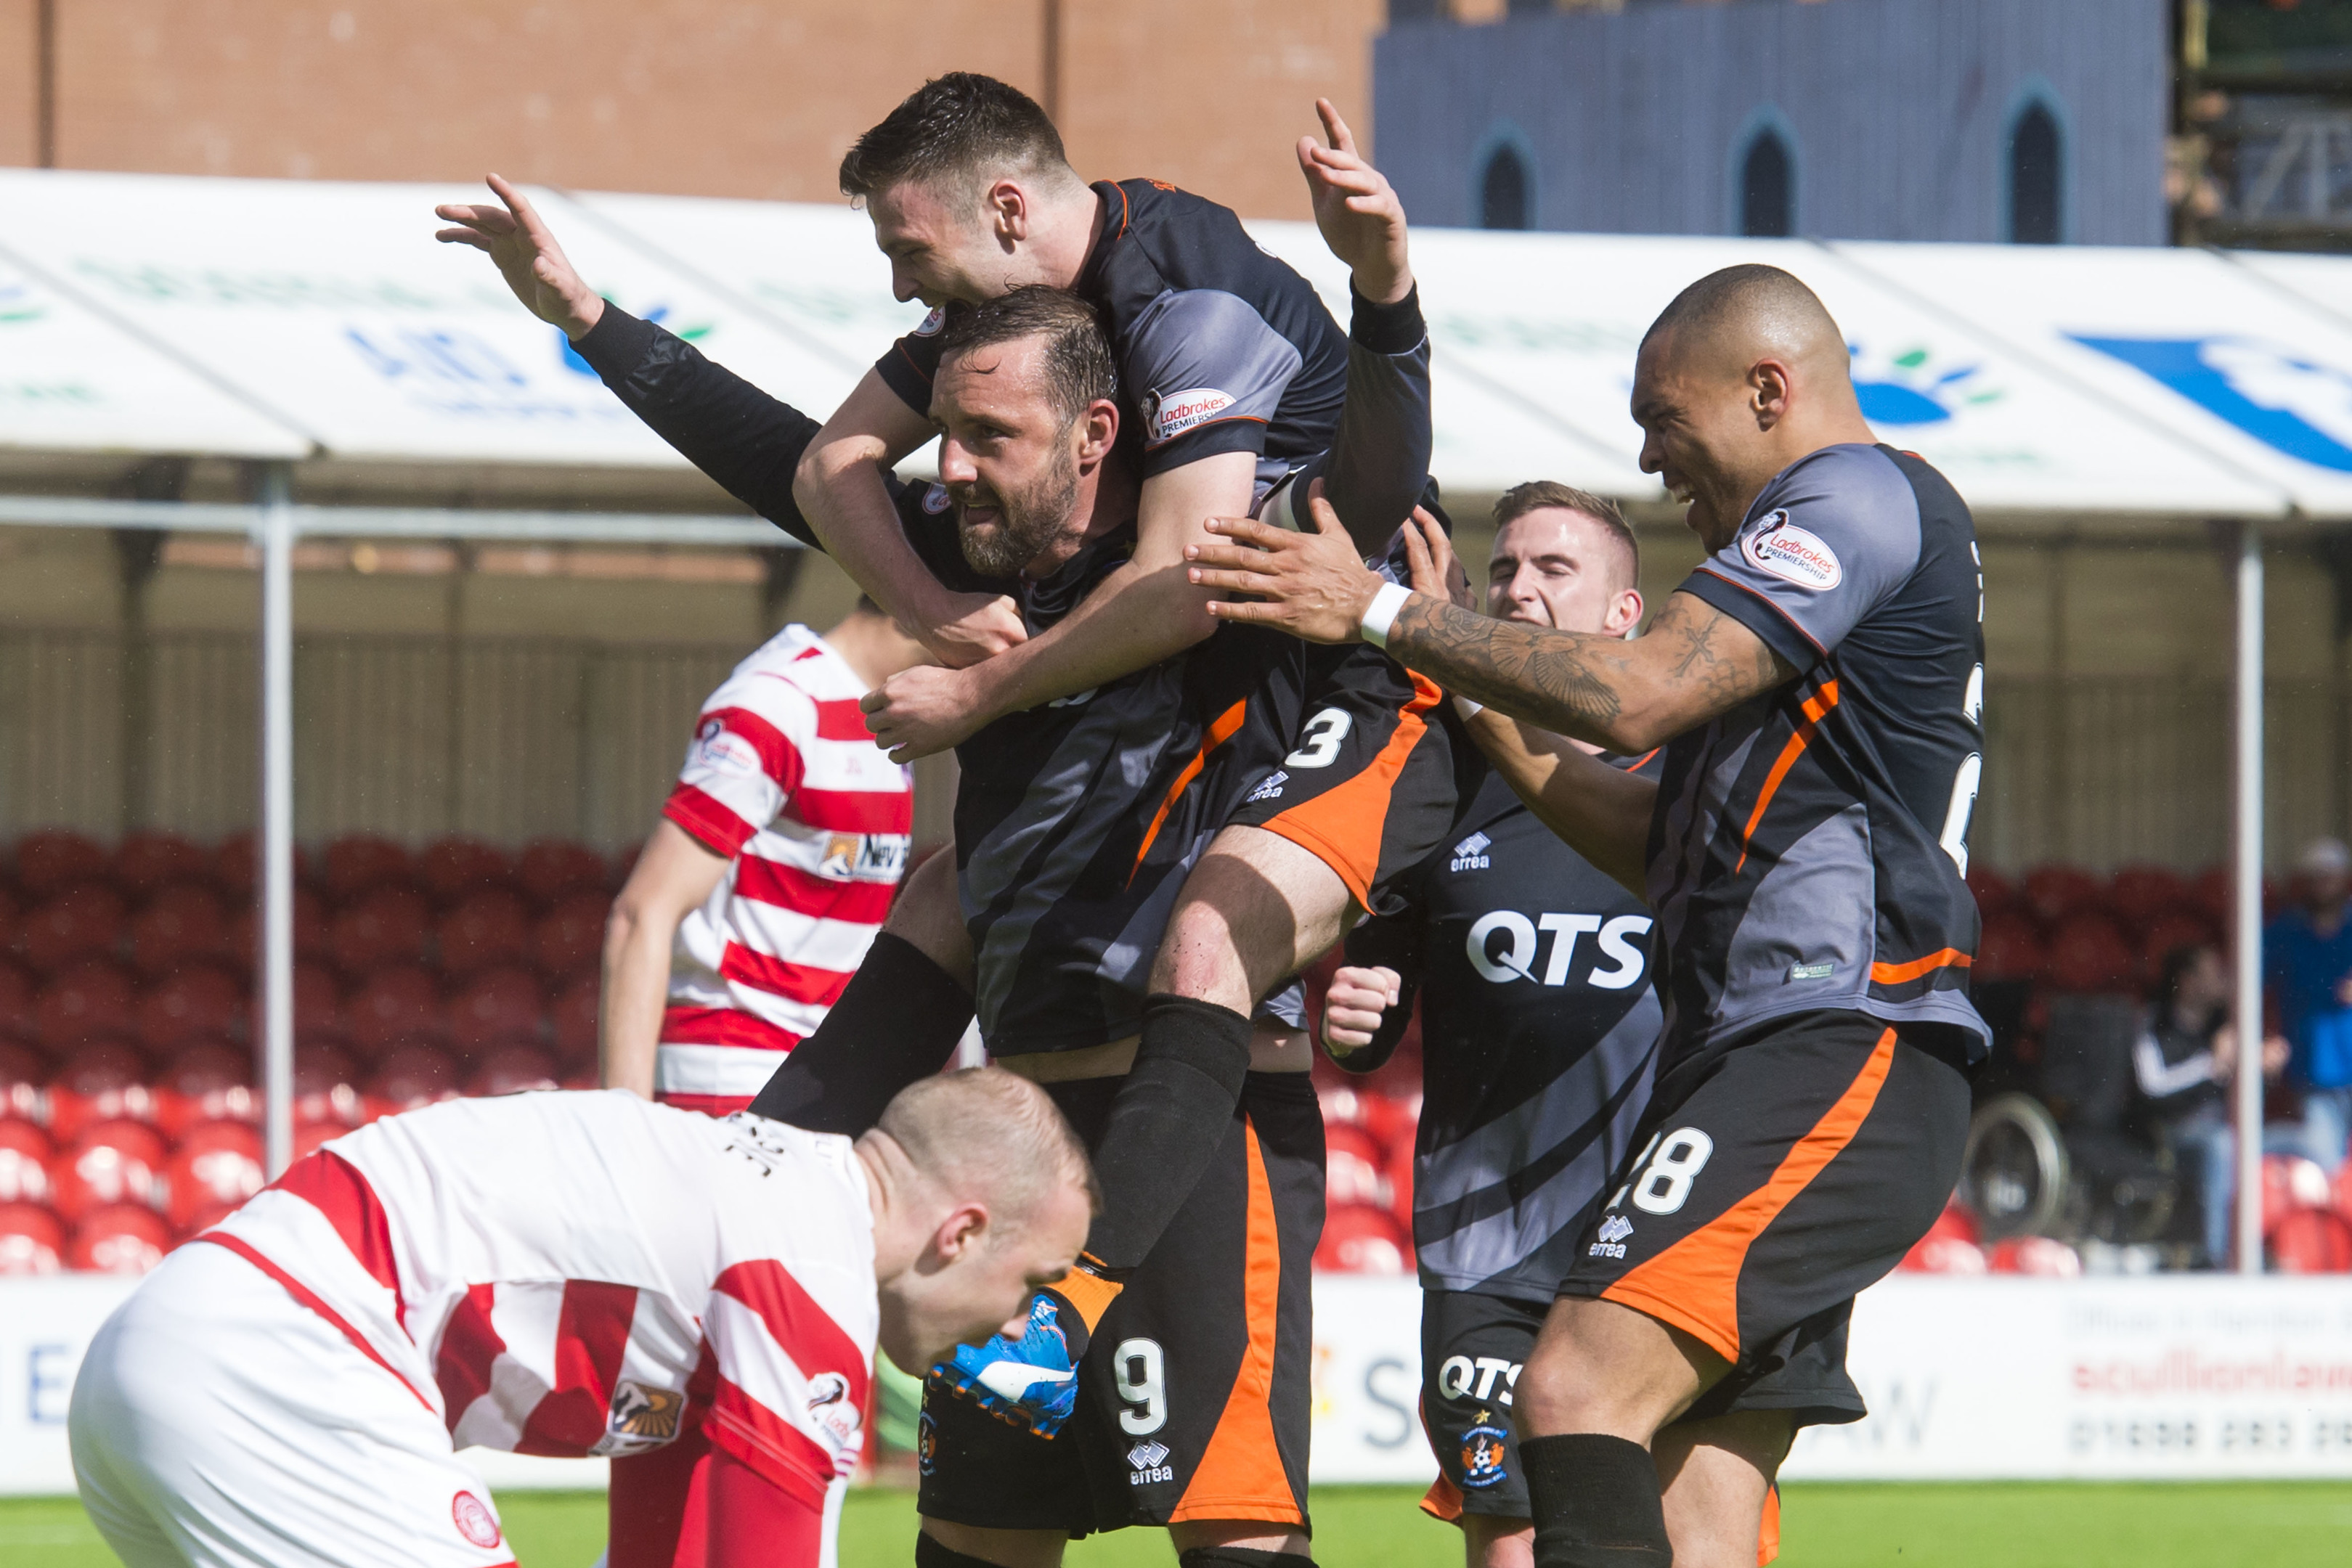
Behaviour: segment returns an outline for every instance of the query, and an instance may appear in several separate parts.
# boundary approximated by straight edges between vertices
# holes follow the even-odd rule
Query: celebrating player
[[[875,1344],[911,1369],[1007,1326],[1035,1289],[1068,1270],[1089,1221],[1094,1188],[1085,1155],[1045,1095],[1012,1073],[976,1069],[911,1086],[856,1143],[739,1114],[720,1121],[613,1092],[546,1092],[451,1103],[382,1121],[331,1144],[156,1269],[97,1333],[77,1379],[68,1423],[81,1499],[108,1542],[131,1568],[162,1564],[497,1565],[514,1562],[484,1487],[456,1449],[477,1446],[560,1457],[708,1448],[714,1456],[695,1512],[681,1493],[619,1525],[610,1545],[613,1568],[677,1563],[814,1565],[824,1557],[855,1458]]]
[[[1981,581],[1969,513],[1945,480],[1920,459],[1875,444],[1854,399],[1844,338],[1811,290],[1779,268],[1742,265],[1694,283],[1654,322],[1637,356],[1632,413],[1646,433],[1642,463],[1690,503],[1686,520],[1712,552],[1637,642],[1501,622],[1364,571],[1332,519],[1309,535],[1221,521],[1227,542],[1197,549],[1196,580],[1263,601],[1217,603],[1213,613],[1334,643],[1367,638],[1487,708],[1473,727],[1534,811],[1598,868],[1649,894],[1666,1014],[1644,1140],[1579,1250],[1520,1382],[1516,1406],[1542,1568],[1691,1562],[1670,1546],[1650,1444],[1678,1415],[1716,1405],[1799,1356],[1841,1355],[1853,1294],[1888,1271],[1943,1208],[1958,1172],[1969,1113],[1968,1073],[1989,1046],[1966,988],[1979,925],[1961,872],[1981,756]],[[1791,1430],[1787,1413],[1752,1412],[1735,1434],[1748,1520],[1756,1520]],[[1667,746],[1664,775],[1654,785],[1563,744],[1531,749],[1505,715],[1621,753]]]
[[[907,864],[913,817],[909,770],[884,758],[866,733],[856,704],[887,676],[925,660],[926,652],[866,601],[824,636],[790,625],[741,663],[703,705],[684,769],[611,913],[598,1026],[603,1083],[719,1116],[745,1107],[795,1044],[816,1028],[872,943]]]

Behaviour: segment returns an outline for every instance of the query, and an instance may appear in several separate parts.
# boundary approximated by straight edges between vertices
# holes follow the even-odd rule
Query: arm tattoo
[[[1719,636],[1728,617],[1685,594],[1672,594],[1648,633],[1637,642],[1519,624],[1479,614],[1417,593],[1402,610],[1389,633],[1388,652],[1455,693],[1544,728],[1618,750],[1633,750],[1635,737],[1622,727],[1631,708],[1650,716],[1643,736],[1661,720],[1675,734],[1792,678],[1798,672],[1751,633]]]

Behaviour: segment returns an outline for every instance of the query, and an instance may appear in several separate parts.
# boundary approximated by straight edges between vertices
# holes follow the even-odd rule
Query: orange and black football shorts
[[[1444,841],[1457,813],[1456,738],[1438,710],[1444,699],[1439,687],[1367,644],[1312,648],[1302,721],[1289,750],[1249,793],[1227,822],[1272,831],[1316,854],[1339,876],[1359,905],[1376,914],[1392,913],[1402,905],[1389,886]]]
[[[1945,1208],[1959,1172],[1970,1110],[1969,1082],[1941,1053],[1904,1040],[1896,1029],[1854,1011],[1813,1011],[1771,1021],[1732,1041],[1668,1064],[1660,1074],[1627,1166],[1573,1259],[1559,1293],[1622,1302],[1692,1335],[1731,1364],[1730,1373],[1701,1396],[1693,1416],[1741,1407],[1740,1392],[1803,1348],[1832,1336],[1841,1346],[1853,1296],[1892,1270]]]
[[[919,1437],[920,1514],[985,1529],[1066,1531],[1072,1537],[1129,1526],[1223,1520],[1306,1526],[1312,1345],[1310,1265],[1324,1218],[1324,1152],[1321,1113],[1307,1073],[1251,1073],[1219,1151],[1160,1239],[1097,1324],[1080,1364],[1076,1412],[1051,1440],[1004,1422],[927,1379]],[[1090,1150],[1104,1133],[1119,1077],[1045,1086]]]

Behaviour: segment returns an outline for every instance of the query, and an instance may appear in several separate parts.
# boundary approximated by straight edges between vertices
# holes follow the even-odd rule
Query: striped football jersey
[[[656,1068],[657,1098],[721,1113],[740,1107],[760,1090],[793,1047],[816,1028],[866,955],[908,865],[912,823],[912,774],[874,745],[858,704],[868,689],[852,668],[816,635],[798,625],[786,628],[741,664],[705,704],[680,777],[664,807],[664,816],[731,863],[706,903],[679,924]]]
[[[819,1509],[855,1468],[878,1324],[867,1188],[849,1141],[741,1114],[718,1120],[613,1092],[542,1092],[453,1102],[380,1121],[324,1146],[201,1238],[245,1257],[328,1321],[444,1422],[454,1444],[559,1457],[642,1454],[694,1429],[789,1495]]]

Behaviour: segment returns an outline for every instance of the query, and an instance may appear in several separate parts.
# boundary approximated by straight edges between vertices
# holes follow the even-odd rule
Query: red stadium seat
[[[506,1045],[534,1044],[539,1039],[545,1000],[537,978],[525,969],[513,967],[491,970],[478,977],[451,998],[447,1009],[449,1039],[458,1051],[471,1056]]]
[[[2053,932],[2046,978],[2053,988],[2063,993],[2105,994],[2134,991],[2138,988],[2139,956],[2107,916],[2093,913],[2073,915]]]
[[[12,952],[18,948],[24,908],[13,892],[4,884],[0,884],[0,952]]]
[[[514,880],[514,863],[506,852],[480,840],[460,835],[437,840],[415,859],[416,879],[439,906],[447,907],[483,889],[509,885]]]
[[[112,957],[121,947],[129,920],[127,903],[120,893],[105,883],[86,880],[49,897],[31,910],[24,919],[20,937],[25,956],[37,970],[48,972],[89,957]]]
[[[347,1132],[373,1118],[361,1090],[362,1074],[347,1054],[330,1047],[299,1041],[297,1046],[293,1067],[294,1118],[298,1124],[331,1124]]]
[[[2118,870],[2112,878],[2108,904],[2109,911],[2128,928],[2143,927],[2165,915],[2189,906],[2193,900],[2189,880],[2168,868],[2153,865],[2131,865]]]
[[[26,1203],[0,1203],[0,1277],[50,1274],[61,1271],[65,1228],[55,1214],[45,1207]]]
[[[603,857],[583,844],[567,841],[551,839],[537,841],[526,847],[517,862],[516,878],[525,894],[539,907],[547,908],[566,895],[582,891],[606,891],[608,869]]]
[[[2103,880],[2095,873],[2075,865],[2054,864],[2035,867],[2025,876],[2020,890],[2024,906],[2047,929],[2074,915],[2104,911],[2108,889]]]
[[[2331,1204],[2335,1211],[2352,1221],[2352,1158],[2338,1168],[2331,1185]]]
[[[1402,1104],[1365,1086],[1366,1080],[1349,1077],[1334,1082],[1327,1079],[1317,1082],[1318,1096],[1327,1126],[1351,1125],[1365,1128],[1385,1153],[1402,1135],[1409,1140],[1413,1119]]]
[[[535,925],[531,933],[531,958],[542,975],[553,983],[599,965],[612,899],[601,891],[585,891],[565,896]]]
[[[57,975],[37,996],[35,1006],[36,1030],[43,1045],[54,1054],[102,1036],[131,1034],[136,1026],[135,988],[131,977],[121,967],[109,960],[96,959],[81,962]]]
[[[601,983],[599,975],[591,973],[579,977],[557,997],[550,1011],[556,1054],[564,1064],[593,1063],[598,1051],[598,1028],[601,1002]]]
[[[351,1041],[362,1055],[373,1057],[404,1040],[438,1039],[446,1031],[440,988],[434,976],[418,964],[403,964],[377,970],[348,998],[343,1011]]]
[[[139,913],[130,925],[132,961],[143,974],[163,974],[180,965],[196,961],[234,961],[237,956],[230,950],[235,921],[226,903],[209,888],[198,883],[180,883],[162,890]]]
[[[531,932],[530,913],[520,895],[506,888],[488,888],[469,894],[438,922],[436,939],[440,970],[452,980],[461,980],[491,968],[521,963],[527,958]]]
[[[18,966],[0,958],[0,1040],[26,1040],[37,1038],[37,1025],[35,1013],[36,987],[31,977]]]
[[[410,855],[399,843],[379,835],[352,834],[331,841],[325,849],[320,889],[339,909],[387,883],[406,883],[414,875]]]
[[[2184,946],[2221,946],[2219,935],[2202,914],[2188,909],[2179,909],[2158,916],[2138,931],[2144,972],[2152,977],[2164,958],[2172,951]]]
[[[57,1153],[47,1133],[31,1121],[15,1117],[0,1118],[0,1206],[26,1203],[47,1204],[53,1189],[47,1167]]]
[[[1406,1275],[1413,1270],[1411,1235],[1386,1208],[1362,1205],[1350,1205],[1330,1208],[1312,1262],[1320,1270],[1371,1275]]]
[[[261,1136],[253,1127],[237,1122],[208,1122],[193,1129],[174,1151],[163,1172],[164,1211],[175,1228],[184,1233],[212,1213],[243,1203],[265,1186]]]
[[[2229,928],[2234,900],[2234,879],[2231,867],[2225,863],[2206,868],[2190,881],[2190,903],[2196,910],[2205,915],[2216,929],[2225,931]]]
[[[258,880],[256,841],[251,832],[239,832],[224,839],[211,854],[212,877],[233,904],[245,904],[252,900]],[[298,887],[315,881],[315,859],[303,845],[294,845],[294,875]]]
[[[0,1116],[20,1118],[46,1127],[51,1123],[51,1102],[47,1084],[51,1071],[44,1056],[21,1042],[0,1040]]]
[[[1898,1266],[1903,1271],[1960,1275],[1980,1275],[1989,1272],[1987,1254],[1978,1243],[1952,1236],[1939,1236],[1932,1233],[1925,1237],[1907,1252]]]
[[[174,1242],[164,1217],[147,1207],[125,1204],[93,1211],[77,1226],[63,1259],[66,1269],[74,1270],[142,1275],[157,1265]]]
[[[293,941],[298,959],[326,961],[331,957],[333,922],[324,900],[310,887],[298,883],[293,890]],[[258,908],[249,899],[237,904],[223,946],[232,961],[240,966],[252,966],[258,957]]]
[[[89,1124],[52,1162],[53,1206],[63,1218],[73,1222],[104,1206],[128,1203],[160,1207],[163,1195],[161,1182],[167,1145],[154,1128],[143,1123],[117,1118]]]
[[[2302,1209],[2288,1215],[2267,1239],[2272,1260],[2278,1272],[2300,1274],[2337,1274],[2352,1272],[2352,1225],[2337,1213],[2326,1209]]]
[[[145,1081],[149,1071],[144,1058],[125,1038],[94,1040],[65,1053],[47,1086],[51,1136],[62,1143],[69,1143],[89,1124],[121,1118],[152,1123],[157,1115],[156,1099]]]
[[[2022,914],[2006,913],[1991,916],[1983,923],[1973,974],[1981,981],[2039,979],[2047,968],[2049,956],[2047,946],[2035,924]]]
[[[321,1146],[352,1130],[350,1125],[332,1120],[297,1121],[295,1125],[291,1154],[292,1159],[298,1161],[317,1151]]]
[[[2010,881],[1979,862],[1973,862],[1964,879],[1975,899],[1981,919],[1988,919],[2005,911],[2017,896],[2016,889]]]
[[[459,1096],[459,1074],[457,1066],[446,1053],[426,1046],[406,1043],[391,1050],[381,1061],[367,1086],[367,1094],[397,1113]]]
[[[1388,1152],[1386,1146],[1363,1127],[1342,1123],[1327,1126],[1327,1204],[1334,1210],[1344,1204],[1365,1204],[1386,1210],[1392,1207],[1394,1194],[1387,1174]]]
[[[1410,1233],[1412,1226],[1415,1161],[1413,1130],[1409,1125],[1398,1139],[1391,1144],[1386,1172],[1391,1192],[1391,1210]]]
[[[2299,1155],[2265,1155],[2261,1161],[2263,1233],[2267,1239],[2290,1215],[2304,1210],[2331,1207],[2335,1197],[2325,1170],[2313,1160]]]
[[[336,966],[347,977],[360,977],[390,964],[422,960],[430,926],[430,908],[422,894],[410,886],[381,886],[335,915],[329,934],[329,950]]]
[[[157,1124],[169,1136],[177,1139],[193,1128],[213,1121],[254,1122],[261,1113],[260,1097],[253,1086],[254,1074],[250,1054],[220,1041],[191,1043],[173,1055],[152,1085],[157,1103]]]
[[[467,1094],[483,1096],[560,1088],[556,1067],[545,1052],[527,1046],[509,1046],[489,1052],[467,1082]]]
[[[2043,1236],[2013,1237],[1997,1243],[1990,1251],[1990,1267],[1992,1272],[2049,1277],[2074,1277],[2083,1273],[2081,1256],[2069,1245]]]
[[[152,830],[131,832],[124,837],[110,858],[113,879],[134,901],[146,899],[171,883],[194,881],[209,883],[214,877],[213,856],[192,841],[176,833]]]
[[[45,900],[79,881],[107,877],[110,869],[108,853],[95,840],[68,830],[50,829],[26,834],[16,847],[16,883],[34,901]]]
[[[293,1019],[297,1042],[341,1043],[348,1038],[341,988],[332,970],[323,964],[301,960],[295,965],[293,977]]]
[[[147,988],[137,1001],[135,1014],[136,1033],[142,1047],[154,1056],[165,1056],[191,1040],[236,1034],[248,1020],[248,1002],[239,979],[228,971],[211,964],[183,968]]]

